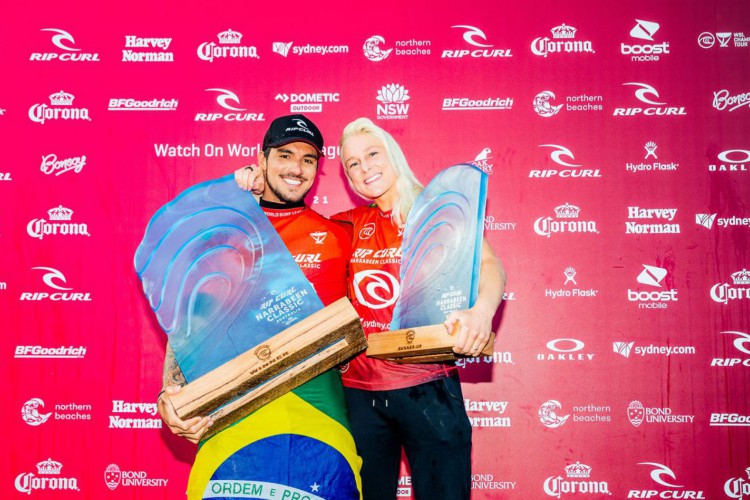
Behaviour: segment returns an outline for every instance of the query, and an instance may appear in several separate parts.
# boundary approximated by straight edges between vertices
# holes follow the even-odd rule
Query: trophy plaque
[[[209,415],[214,417],[213,434],[268,402],[361,351],[367,346],[358,316],[346,298],[324,308],[321,301],[252,195],[237,188],[231,175],[194,186],[157,211],[147,226],[144,237],[135,254],[135,267],[150,305],[168,338],[178,364],[188,383],[178,394],[168,398],[181,419]]]
[[[408,363],[445,361],[457,359],[452,349],[455,344],[455,332],[447,332],[442,323],[450,312],[470,308],[477,299],[487,184],[487,175],[473,165],[461,164],[443,170],[433,179],[419,196],[410,212],[405,225],[402,246],[402,263],[400,271],[401,293],[396,304],[389,332],[369,334],[367,356]],[[483,353],[491,355],[494,341],[494,333]]]

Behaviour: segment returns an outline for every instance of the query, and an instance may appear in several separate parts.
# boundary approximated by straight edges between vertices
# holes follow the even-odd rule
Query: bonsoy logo
[[[637,88],[634,92],[636,99],[643,103],[640,107],[615,108],[612,116],[635,116],[639,115],[650,116],[683,116],[687,114],[684,107],[666,106],[666,103],[660,102],[661,98],[657,90],[650,85],[638,82],[629,82],[622,84],[625,86],[633,86]]]
[[[265,121],[263,113],[246,113],[246,108],[240,106],[240,99],[235,93],[227,89],[215,88],[204,89],[208,92],[217,92],[216,99],[219,106],[225,110],[231,112],[213,113],[197,113],[195,117],[195,121],[208,122],[214,122],[219,120],[230,121]]]

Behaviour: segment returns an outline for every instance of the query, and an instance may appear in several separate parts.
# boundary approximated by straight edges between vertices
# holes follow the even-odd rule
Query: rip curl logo
[[[70,51],[80,51],[80,49],[73,47],[68,46],[63,42],[69,42],[74,45],[75,41],[72,35],[67,32],[63,30],[52,28],[47,28],[40,31],[46,31],[56,33],[58,33],[51,38],[53,44],[59,48],[63,50]]]
[[[69,287],[64,287],[59,285],[54,281],[60,281],[67,285],[65,276],[58,270],[53,268],[45,267],[35,267],[31,269],[38,270],[44,270],[49,271],[43,275],[42,279],[45,284],[50,287],[57,290],[73,290]]]
[[[655,468],[650,472],[651,479],[660,485],[670,488],[682,488],[682,485],[675,485],[670,483],[663,479],[664,475],[672,479],[672,480],[676,480],[676,477],[673,471],[668,467],[662,464],[656,463],[647,462],[643,462],[638,465],[649,465]]]
[[[486,42],[487,38],[483,31],[477,27],[466,25],[456,25],[451,27],[454,28],[465,29],[465,31],[462,36],[465,41],[471,45],[478,47],[492,47],[492,45],[486,44],[481,43],[477,41],[477,37],[478,38]]]
[[[375,223],[369,223],[365,225],[364,225],[360,231],[359,234],[359,239],[364,240],[371,238],[375,231]]]
[[[225,89],[217,88],[210,88],[205,90],[208,91],[217,92],[220,94],[216,96],[217,103],[222,107],[229,110],[234,111],[243,111],[247,108],[241,108],[235,107],[229,104],[228,101],[232,101],[238,105],[240,104],[240,100],[238,96],[233,92]]]
[[[647,96],[651,95],[656,98],[660,98],[658,91],[653,87],[649,85],[643,83],[631,82],[622,84],[624,85],[640,87],[634,92],[637,99],[645,103],[653,105],[663,105],[667,103],[662,102],[658,102],[650,100]]]
[[[551,159],[556,163],[563,166],[572,167],[580,167],[580,164],[574,164],[568,163],[562,159],[566,157],[573,161],[575,158],[572,152],[567,148],[563,146],[552,144],[543,144],[538,147],[547,147],[555,149],[550,155]]]
[[[56,52],[51,52],[31,53],[29,61],[50,61],[55,60],[69,62],[100,62],[98,53],[90,53],[82,52],[81,49],[75,47],[75,41],[72,35],[66,31],[55,28],[46,28],[40,30],[43,32],[50,32],[55,34],[51,36],[51,43],[60,51]]]
[[[362,304],[373,309],[382,309],[393,305],[397,300],[400,294],[400,285],[398,279],[389,273],[384,271],[372,270],[360,271],[354,275],[354,285],[356,298]]]

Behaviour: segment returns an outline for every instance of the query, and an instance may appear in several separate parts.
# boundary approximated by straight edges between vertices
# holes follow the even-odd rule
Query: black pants
[[[471,486],[471,426],[466,414],[458,376],[449,377],[407,388],[387,391],[372,391],[344,388],[350,415],[350,423],[358,452],[363,460],[362,475],[364,500],[394,500],[396,496],[402,445],[409,463],[415,500],[456,500],[469,499]]]

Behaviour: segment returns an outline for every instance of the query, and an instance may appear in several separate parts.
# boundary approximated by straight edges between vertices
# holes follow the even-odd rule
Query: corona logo
[[[50,106],[43,103],[35,104],[30,107],[28,114],[29,118],[34,122],[43,124],[48,120],[83,120],[90,121],[89,112],[87,108],[76,108],[72,107],[74,96],[61,90],[60,92],[53,94],[49,96]],[[61,106],[59,107],[50,107],[52,106]]]
[[[595,221],[578,220],[581,209],[568,203],[559,206],[554,209],[557,220],[551,217],[539,217],[534,224],[534,230],[536,234],[550,238],[553,234],[572,233],[589,233],[600,234]]]
[[[734,287],[728,283],[724,283],[716,284],[711,288],[710,293],[711,298],[716,302],[726,305],[731,301],[740,300],[746,300],[750,299],[750,274],[746,269],[731,274],[733,285],[739,285]]]
[[[64,464],[48,459],[36,464],[38,476],[32,472],[19,474],[15,480],[15,486],[16,490],[22,493],[30,494],[35,490],[61,490],[80,491],[78,487],[77,478],[69,477],[62,477],[61,472]]]
[[[563,52],[570,53],[595,53],[591,41],[574,40],[577,30],[576,28],[563,24],[550,29],[554,40],[551,40],[547,37],[539,37],[533,40],[531,44],[531,49],[532,53],[538,56],[546,57],[550,54],[558,54]]]
[[[573,494],[611,495],[608,483],[604,481],[593,481],[589,480],[593,468],[589,466],[576,461],[576,463],[564,467],[566,479],[560,476],[551,476],[546,479],[543,487],[546,494],[553,497],[560,498],[564,495]]]
[[[212,42],[205,42],[199,45],[197,50],[197,54],[200,59],[205,61],[212,62],[216,59],[221,59],[228,58],[233,59],[237,58],[242,59],[259,59],[256,46],[244,46],[240,45],[243,35],[230,29],[218,34],[217,37],[219,44]]]
[[[49,219],[55,222],[48,222],[44,219],[32,219],[27,225],[27,232],[30,236],[41,240],[44,236],[53,235],[60,235],[69,236],[73,235],[80,236],[90,236],[87,225],[82,223],[77,223],[65,222],[71,220],[74,211],[61,205],[48,211]]]

